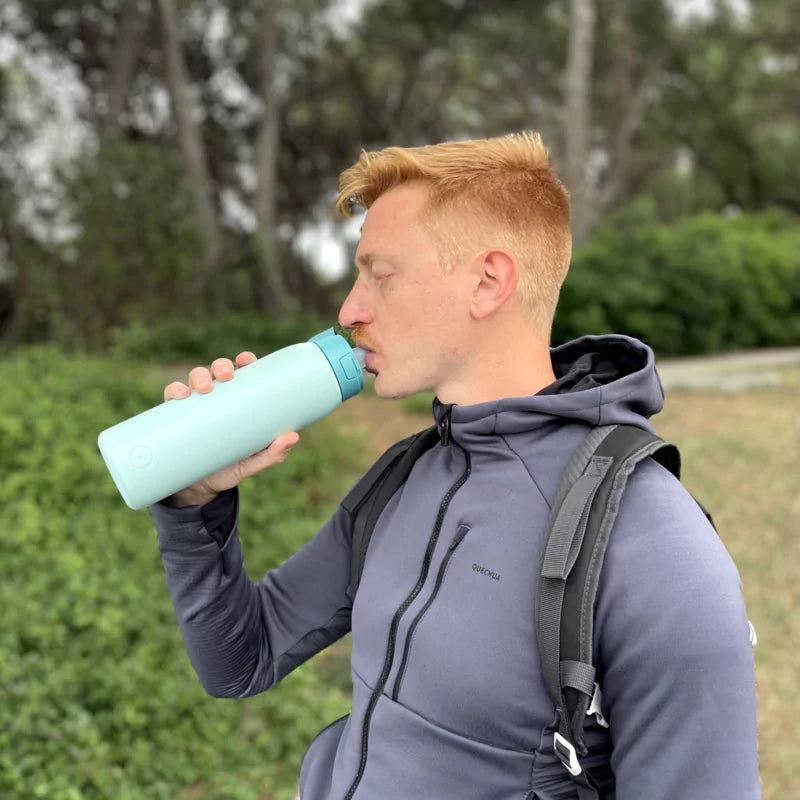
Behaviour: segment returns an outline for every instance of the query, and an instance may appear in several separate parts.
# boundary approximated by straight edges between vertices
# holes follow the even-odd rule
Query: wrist
[[[188,487],[166,498],[162,502],[166,505],[173,508],[180,508],[192,506],[204,506],[216,498],[217,494],[194,487]]]

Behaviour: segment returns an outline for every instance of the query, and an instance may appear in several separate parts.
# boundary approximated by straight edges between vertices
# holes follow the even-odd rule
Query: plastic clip
[[[578,761],[574,746],[557,731],[554,735],[554,752],[563,765],[572,776],[577,776],[581,774],[582,769]]]
[[[595,715],[597,723],[602,727],[608,729],[609,725],[602,712],[602,692],[599,684],[595,682],[594,685],[594,690],[591,701],[586,713],[587,716]]]

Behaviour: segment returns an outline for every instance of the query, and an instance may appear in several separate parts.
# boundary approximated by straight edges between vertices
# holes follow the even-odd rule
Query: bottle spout
[[[353,347],[353,354],[358,362],[362,370],[366,367],[366,362],[367,350],[363,348],[359,347]]]

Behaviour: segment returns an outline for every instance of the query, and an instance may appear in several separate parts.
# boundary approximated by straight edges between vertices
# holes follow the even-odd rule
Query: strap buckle
[[[594,684],[594,690],[590,704],[586,712],[586,716],[595,715],[597,723],[602,727],[608,729],[609,725],[602,712],[602,692],[599,685],[596,681]]]
[[[576,752],[574,746],[564,737],[559,732],[555,732],[554,737],[554,750],[555,754],[570,774],[574,777],[581,774],[582,769],[578,761]]]
[[[758,643],[758,637],[755,628],[750,620],[748,620],[749,632],[749,639],[751,647],[756,647]]]

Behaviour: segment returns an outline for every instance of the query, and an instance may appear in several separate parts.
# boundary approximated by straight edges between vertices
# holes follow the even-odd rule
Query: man
[[[322,731],[309,748],[299,776],[302,800],[557,800],[579,796],[553,749],[556,715],[543,681],[534,625],[536,588],[546,526],[559,479],[573,451],[593,425],[624,423],[651,430],[647,417],[660,411],[663,395],[649,348],[625,336],[588,336],[550,351],[549,336],[558,294],[570,260],[569,202],[538,135],[523,135],[366,154],[341,176],[338,206],[347,213],[352,202],[368,208],[356,257],[358,277],[340,312],[340,323],[353,330],[380,397],[396,398],[431,389],[441,441],[418,460],[407,481],[386,506],[374,531],[355,601],[350,590],[349,517],[340,506],[316,537],[256,585],[244,573],[236,530],[236,484],[281,460],[300,437],[287,433],[264,450],[153,507],[168,584],[191,659],[205,688],[215,696],[242,697],[268,689],[299,664],[352,629],[353,713]],[[595,611],[594,660],[600,671],[608,730],[589,724],[587,766],[608,763],[616,777],[616,800],[748,800],[759,797],[753,663],[738,576],[718,537],[680,483],[653,461],[639,464],[626,487],[602,572]],[[222,359],[165,390],[167,400],[211,389],[211,378],[232,379],[232,362]],[[255,357],[242,353],[239,366]]]

